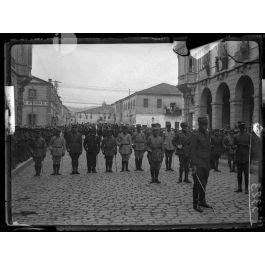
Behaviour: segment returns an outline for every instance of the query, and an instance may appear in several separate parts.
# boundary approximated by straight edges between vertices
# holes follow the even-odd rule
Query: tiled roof
[[[146,95],[150,94],[155,95],[182,95],[180,91],[176,88],[176,86],[165,83],[162,83],[155,86],[142,90],[138,92],[135,93],[141,95]]]
[[[87,113],[91,114],[90,113],[94,114],[99,113],[105,111],[114,112],[114,111],[113,107],[109,105],[104,105],[106,106],[102,106],[88,109],[83,111],[77,112],[78,113]]]

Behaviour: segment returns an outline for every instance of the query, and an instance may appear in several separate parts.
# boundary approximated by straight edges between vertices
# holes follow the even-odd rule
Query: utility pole
[[[130,88],[129,90],[129,111],[130,123],[130,127],[131,125],[131,111],[130,98]]]

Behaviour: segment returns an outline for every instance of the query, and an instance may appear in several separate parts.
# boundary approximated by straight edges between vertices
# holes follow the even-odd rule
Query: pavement
[[[250,212],[252,222],[257,223],[257,210],[255,206],[258,201],[258,180],[257,171],[250,175],[251,185],[251,191],[249,195],[244,193],[235,193],[234,190],[237,186],[236,173],[230,173],[226,164],[220,163],[220,172],[210,172],[206,194],[207,202],[214,206],[215,214],[212,209],[205,209],[203,213],[195,212],[192,206],[192,184],[182,183],[177,183],[178,177],[178,157],[174,155],[173,172],[165,171],[165,164],[163,163],[160,173],[161,184],[150,184],[149,165],[145,154],[143,164],[144,172],[134,171],[134,158],[132,153],[129,165],[130,172],[120,172],[121,166],[121,156],[117,154],[117,162],[118,172],[116,173],[114,162],[113,173],[105,173],[105,163],[103,155],[99,153],[97,173],[86,173],[86,164],[85,151],[79,158],[79,169],[80,175],[71,175],[71,160],[67,153],[64,158],[60,176],[52,176],[52,158],[48,152],[44,161],[42,174],[39,178],[34,176],[34,167],[33,163],[12,175],[12,211],[13,223],[32,225],[185,225],[216,224],[216,226],[227,224],[237,225],[250,222]]]

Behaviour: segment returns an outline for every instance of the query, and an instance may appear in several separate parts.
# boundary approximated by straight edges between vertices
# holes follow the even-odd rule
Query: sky
[[[173,85],[177,85],[178,73],[178,63],[177,56],[172,49],[172,44],[168,43],[163,43],[159,44],[81,44],[70,48],[63,43],[60,50],[57,45],[33,45],[32,75],[45,80],[50,79],[60,81],[59,88],[59,94],[64,104],[68,106],[81,108],[101,105],[103,101],[109,104],[129,95],[129,88],[131,93],[162,83],[167,83]]]

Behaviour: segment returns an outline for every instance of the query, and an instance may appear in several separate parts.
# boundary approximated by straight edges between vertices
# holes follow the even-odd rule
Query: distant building
[[[62,114],[61,125],[65,125],[67,126],[75,122],[72,119],[72,114],[70,110],[64,105],[62,105]]]
[[[260,75],[259,52],[258,43],[253,41],[247,41],[234,41],[218,42],[214,44],[209,44],[194,50],[194,57],[178,55],[178,84],[177,88],[183,93],[184,99],[184,120],[188,122],[189,126],[196,128],[198,116],[208,116],[209,124],[209,128],[216,129],[228,127],[234,128],[238,121],[242,120],[246,122],[248,126],[252,123],[260,121],[260,106],[261,102],[260,93]],[[183,43],[178,42],[176,49],[181,54],[184,47]]]
[[[53,84],[51,78],[47,81],[41,79],[34,76],[32,76],[32,80],[25,88],[23,95],[24,105],[23,103],[22,120],[22,124],[26,126],[49,126],[64,125],[64,114],[62,102],[58,95],[57,88]]]
[[[175,86],[166,83],[162,83],[155,86],[137,92],[116,102],[112,104],[114,110],[115,116],[114,123],[121,123],[133,125],[138,124],[144,125],[151,126],[152,123],[160,123],[163,128],[166,122],[170,122],[172,126],[179,128],[179,125],[182,120],[183,97],[181,92],[177,90]]]
[[[15,119],[16,125],[21,126],[22,124],[22,120],[23,98],[23,93],[26,85],[30,82],[31,78],[32,60],[32,46],[23,44],[17,44],[12,46],[11,51],[11,85],[14,86],[15,108]]]
[[[114,123],[114,111],[113,107],[104,103],[103,102],[102,106],[89,109],[84,111],[78,112],[75,113],[76,122],[81,124],[84,123],[106,123],[104,122],[110,123]]]

